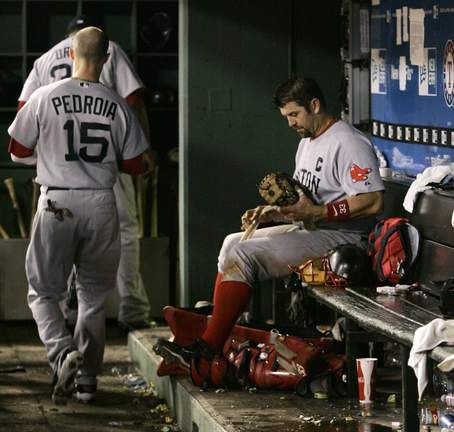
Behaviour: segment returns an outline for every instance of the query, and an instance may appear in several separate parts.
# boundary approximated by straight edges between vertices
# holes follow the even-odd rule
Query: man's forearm
[[[344,220],[354,218],[364,217],[378,214],[383,211],[383,191],[377,191],[349,197],[340,201],[321,206],[317,206],[315,220]]]
[[[136,116],[149,143],[150,143],[150,129],[148,117],[146,109],[145,104],[142,97],[138,95],[129,103],[130,107],[133,111]]]

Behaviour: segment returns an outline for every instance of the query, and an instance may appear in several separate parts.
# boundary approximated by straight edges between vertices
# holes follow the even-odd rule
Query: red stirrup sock
[[[214,308],[212,316],[204,333],[201,338],[215,351],[221,351],[225,342],[237,320],[240,315],[245,309],[251,297],[251,288],[247,283],[235,281],[222,281],[219,285],[216,291],[216,296]]]
[[[215,304],[216,304],[217,297],[217,293],[219,288],[219,286],[222,281],[223,274],[219,272],[218,272],[216,277],[214,287],[213,298],[212,303]]]

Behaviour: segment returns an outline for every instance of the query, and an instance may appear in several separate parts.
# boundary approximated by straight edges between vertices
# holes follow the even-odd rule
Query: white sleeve
[[[35,68],[33,68],[29,74],[24,84],[20,95],[18,99],[19,101],[23,101],[26,102],[30,97],[34,91],[40,87],[41,87],[41,84]]]
[[[378,160],[372,147],[366,138],[355,135],[349,136],[341,135],[340,140],[344,139],[349,142],[344,142],[339,153],[337,169],[340,177],[340,181],[347,196],[353,196],[358,194],[384,190],[384,185],[379,173],[378,164]]]
[[[123,98],[125,98],[137,90],[145,87],[144,84],[134,69],[132,64],[126,54],[121,47],[114,43],[110,43],[112,48],[110,53],[112,65],[111,66],[112,70],[111,71],[113,83],[112,88]]]
[[[121,160],[129,160],[134,158],[138,156],[142,153],[149,148],[149,144],[137,119],[137,118],[129,107],[125,104],[126,116],[129,122],[121,155]]]
[[[36,146],[39,135],[38,115],[37,111],[38,101],[37,94],[42,92],[35,92],[33,96],[29,100],[16,115],[14,120],[8,129],[8,133],[12,138],[25,147],[33,150]]]
[[[36,151],[32,156],[21,158],[17,157],[13,154],[11,152],[11,160],[16,163],[21,163],[27,165],[35,166],[37,164],[37,160]]]

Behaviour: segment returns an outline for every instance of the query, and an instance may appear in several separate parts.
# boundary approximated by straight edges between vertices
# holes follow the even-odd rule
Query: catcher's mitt
[[[310,191],[304,186],[287,174],[285,173],[276,172],[268,174],[258,183],[258,190],[263,199],[270,205],[287,206],[295,204],[303,193],[311,199],[312,199]]]

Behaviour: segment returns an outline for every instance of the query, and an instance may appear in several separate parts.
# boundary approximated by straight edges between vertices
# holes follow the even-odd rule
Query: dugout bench
[[[409,214],[403,210],[402,203],[409,184],[386,180],[385,207],[383,217],[398,216],[408,217],[413,225],[417,227],[421,235],[420,254],[414,268],[413,278],[420,283],[423,289],[398,296],[378,295],[375,286],[367,286],[342,289],[334,287],[311,286],[307,288],[307,292],[315,301],[328,307],[346,318],[345,340],[346,344],[348,383],[348,395],[353,398],[357,393],[357,383],[355,359],[358,355],[358,345],[367,341],[393,341],[399,344],[401,353],[402,403],[402,416],[403,430],[407,432],[419,432],[418,403],[416,380],[413,370],[407,366],[408,355],[413,342],[413,337],[415,330],[436,318],[443,318],[439,308],[439,295],[441,287],[436,282],[448,279],[454,275],[454,229],[450,223],[454,209],[454,190],[432,189],[419,194],[413,213]],[[454,352],[454,347],[440,346],[427,354],[438,363]]]

